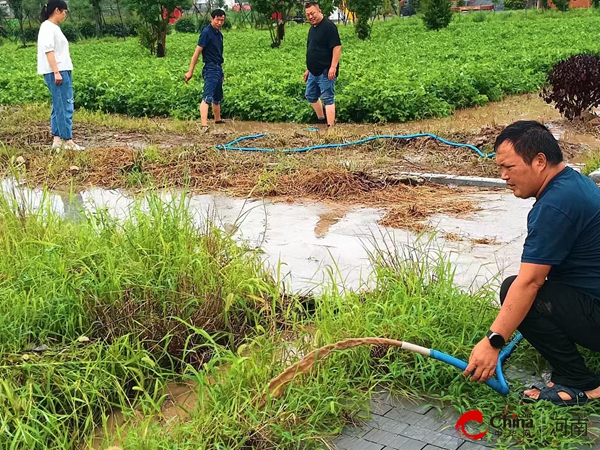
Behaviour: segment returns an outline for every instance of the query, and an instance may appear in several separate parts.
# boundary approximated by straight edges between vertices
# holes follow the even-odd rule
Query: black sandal
[[[523,401],[529,403],[535,403],[542,400],[550,402],[558,406],[572,406],[583,405],[592,400],[586,395],[584,391],[574,388],[567,387],[559,384],[555,384],[551,387],[538,383],[534,383],[531,387],[539,390],[540,394],[537,400],[526,395],[525,395],[523,391],[521,393],[523,397]],[[564,400],[559,396],[559,392],[563,392],[569,395],[572,398],[569,400]]]
[[[221,119],[221,120],[216,121],[213,123],[218,124],[225,124],[226,122],[226,121]]]

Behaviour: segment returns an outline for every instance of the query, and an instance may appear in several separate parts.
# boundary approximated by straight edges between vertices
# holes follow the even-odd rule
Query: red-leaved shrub
[[[551,69],[547,76],[548,87],[544,88],[540,96],[549,104],[554,101],[557,109],[569,120],[579,117],[585,111],[600,105],[600,56],[588,54],[579,54],[560,61]]]

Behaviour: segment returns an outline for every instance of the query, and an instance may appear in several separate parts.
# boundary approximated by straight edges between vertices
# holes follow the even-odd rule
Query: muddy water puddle
[[[216,195],[191,195],[188,200],[194,223],[199,227],[203,226],[208,218],[216,220],[216,224],[231,233],[234,238],[252,248],[261,250],[265,262],[274,272],[279,265],[288,292],[307,293],[320,292],[334,281],[340,289],[358,290],[372,286],[373,278],[372,255],[381,250],[401,252],[422,245],[429,235],[418,240],[417,236],[409,231],[381,226],[379,222],[385,214],[384,210],[372,207],[348,206],[343,208],[332,203],[276,203],[265,200],[246,200]],[[526,230],[526,217],[532,202],[515,199],[509,191],[466,193],[465,198],[476,202],[478,209],[459,218],[438,214],[423,220],[437,231],[424,251],[433,255],[440,252],[456,267],[456,283],[466,287],[477,287],[487,283],[508,269],[516,271]],[[92,212],[100,208],[117,218],[127,217],[134,201],[132,196],[120,191],[94,188],[73,195],[53,193],[47,197],[53,211],[77,221],[82,210]],[[7,180],[3,180],[2,189],[11,195],[17,191],[19,200],[35,209],[42,203],[43,191],[15,187]],[[174,193],[163,192],[166,201],[174,198]],[[453,237],[445,240],[444,235]]]
[[[104,425],[97,428],[89,448],[95,450],[119,450],[118,443],[127,435],[128,423],[130,420],[139,421],[149,420],[153,422],[159,421],[169,425],[179,421],[183,422],[189,419],[191,412],[196,408],[198,387],[195,383],[190,382],[186,383],[182,383],[168,382],[162,393],[164,399],[160,409],[160,413],[148,418],[144,418],[143,414],[137,410],[133,413],[134,417],[128,419],[121,411],[116,410],[107,415],[106,420]],[[107,443],[106,439],[112,442]]]

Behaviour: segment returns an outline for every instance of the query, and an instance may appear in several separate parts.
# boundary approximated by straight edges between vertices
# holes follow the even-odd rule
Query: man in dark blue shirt
[[[565,166],[558,142],[544,125],[531,121],[519,121],[506,128],[497,139],[495,148],[502,177],[516,197],[525,198],[535,197],[536,201],[528,217],[528,231],[523,250],[519,274],[504,280],[500,292],[501,308],[486,337],[473,348],[465,374],[475,381],[484,382],[494,375],[499,351],[517,328],[536,350],[549,362],[553,369],[551,382],[546,385],[539,383],[523,393],[526,401],[546,400],[562,406],[582,404],[592,399],[600,398],[600,377],[589,369],[576,346],[581,346],[600,353],[600,189],[587,177]]]
[[[201,33],[199,38],[197,47],[192,58],[189,69],[184,78],[186,84],[193,76],[194,70],[201,53],[204,65],[202,72],[204,82],[204,87],[201,105],[200,106],[201,124],[206,132],[208,129],[208,116],[209,104],[212,104],[213,113],[216,124],[224,123],[220,114],[220,105],[223,99],[223,84],[224,76],[222,66],[224,61],[223,56],[223,36],[220,30],[224,23],[226,18],[225,12],[219,8],[211,12],[211,23],[204,28]]]

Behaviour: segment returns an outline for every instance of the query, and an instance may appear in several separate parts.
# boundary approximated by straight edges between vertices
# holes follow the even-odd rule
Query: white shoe
[[[62,145],[62,149],[66,150],[81,151],[85,150],[85,147],[77,145],[78,144],[72,143],[67,143]]]

